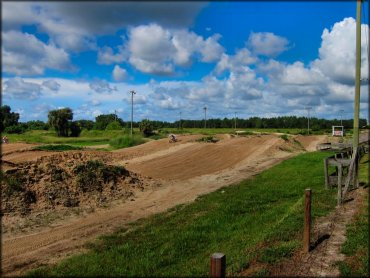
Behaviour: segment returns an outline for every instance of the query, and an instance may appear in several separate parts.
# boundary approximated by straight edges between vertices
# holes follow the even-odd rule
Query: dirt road
[[[217,143],[199,143],[194,140],[200,136],[179,136],[180,142],[171,144],[166,139],[155,141],[136,147],[115,152],[112,156],[112,164],[124,165],[130,170],[154,178],[157,186],[150,187],[145,191],[135,193],[135,198],[108,209],[100,209],[84,217],[75,217],[31,233],[16,236],[9,234],[3,235],[2,254],[2,265],[3,273],[7,276],[21,275],[28,270],[44,264],[53,263],[68,255],[82,250],[86,242],[128,223],[168,209],[176,205],[193,201],[196,197],[250,177],[296,154],[292,152],[284,151],[278,147],[286,143],[280,137],[271,135],[232,138],[224,137]],[[325,140],[325,136],[316,136],[304,144],[310,145],[320,143]]]

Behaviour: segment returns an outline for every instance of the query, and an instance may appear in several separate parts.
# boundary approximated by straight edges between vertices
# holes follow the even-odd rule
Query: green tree
[[[123,128],[124,124],[123,120],[119,118],[114,114],[102,114],[104,115],[100,115],[95,118],[95,124],[94,129],[101,130],[105,130],[108,125],[109,124],[116,121],[117,122],[122,126]]]
[[[11,108],[7,105],[3,105],[5,106],[1,106],[0,111],[0,131],[3,132],[5,128],[18,125],[19,115],[19,113],[17,113],[11,112]]]
[[[146,119],[142,120],[139,126],[140,133],[141,131],[143,135],[143,136],[147,137],[153,134],[153,124],[150,120]]]
[[[68,130],[70,126],[70,122],[72,121],[73,117],[73,113],[71,109],[69,108],[62,108],[64,109],[53,110],[49,111],[48,116],[48,124],[52,127],[54,127],[55,131],[56,131],[58,136],[68,137]]]
[[[72,123],[71,121],[69,126],[70,132],[70,136],[73,137],[78,137],[80,134],[82,130],[79,124],[77,123],[79,122],[74,121]]]
[[[115,121],[110,123],[109,123],[106,128],[105,130],[122,130],[122,127],[119,122]]]

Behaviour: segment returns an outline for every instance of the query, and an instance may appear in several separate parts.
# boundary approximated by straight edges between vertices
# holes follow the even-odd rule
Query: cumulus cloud
[[[319,51],[319,58],[313,62],[313,67],[319,70],[334,81],[344,84],[354,84],[355,68],[355,59],[356,23],[354,18],[346,18],[339,22],[335,23],[331,30],[325,29],[324,30],[321,37],[322,41]],[[361,69],[362,77],[369,77],[368,68],[368,62],[366,39],[363,39],[361,43],[362,53],[361,61],[362,65]],[[362,38],[369,34],[368,26],[363,24],[361,30]]]
[[[47,33],[54,43],[63,48],[77,52],[88,49],[96,49],[95,35],[107,34],[113,34],[118,30],[145,22],[156,22],[162,25],[172,27],[186,27],[192,24],[193,20],[198,13],[207,3],[176,3],[144,2],[140,3],[128,2],[46,2],[25,3],[13,2],[5,2],[2,6],[2,22],[4,30],[12,30],[19,29],[24,25],[36,25],[40,31]]]
[[[269,32],[265,32],[257,33],[252,32],[249,37],[247,42],[247,46],[250,47],[253,52],[257,55],[262,55],[270,57],[275,57],[285,51],[289,48],[289,41],[285,38],[274,34]]]
[[[240,50],[238,50],[236,54],[232,56],[226,54],[222,54],[220,61],[217,64],[215,69],[216,73],[220,74],[226,70],[233,71],[233,72],[238,71],[243,71],[243,67],[253,64],[257,62],[257,58],[251,54],[251,53],[248,49],[244,48]]]
[[[3,42],[2,54],[3,70],[7,73],[11,73],[19,75],[39,75],[44,73],[45,69],[53,69],[61,71],[68,70],[72,70],[72,67],[70,63],[69,56],[63,49],[58,48],[52,44],[46,44],[39,40],[32,34],[18,32],[18,31],[2,32],[2,44]]]
[[[224,50],[222,46],[218,43],[219,35],[212,36],[206,39],[194,33],[184,29],[178,30],[172,30],[166,29],[156,24],[143,25],[131,28],[128,35],[129,39],[127,44],[127,48],[129,52],[129,62],[140,71],[147,73],[151,73],[161,75],[171,75],[174,71],[176,65],[185,66],[190,65],[192,56],[196,54],[200,54],[200,60],[204,62],[211,62],[216,61],[220,57]]]
[[[118,46],[118,50],[116,54],[111,47],[105,46],[103,48],[99,49],[98,54],[98,58],[97,63],[100,64],[108,65],[116,63],[120,63],[124,61],[128,58],[128,54],[126,50],[123,46]]]
[[[23,81],[23,79],[19,77],[15,77],[7,80],[3,82],[3,90],[4,96],[11,98],[21,99],[32,100],[38,99],[42,94],[42,86],[36,83]]]
[[[57,82],[54,80],[47,80],[43,82],[42,85],[50,90],[55,91],[55,92],[59,91],[61,85]]]
[[[109,83],[107,81],[103,80],[97,80],[90,82],[89,85],[90,88],[97,93],[110,93],[114,91],[117,91],[117,88],[115,87],[111,87]]]
[[[121,66],[116,65],[115,66],[112,73],[113,77],[115,81],[122,81],[126,79],[127,77],[127,71],[123,68],[119,67]]]

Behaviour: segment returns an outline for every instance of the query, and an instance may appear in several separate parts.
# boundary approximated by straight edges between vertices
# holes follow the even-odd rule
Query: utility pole
[[[343,126],[343,122],[342,124],[343,118],[343,114],[344,110],[342,108],[340,111],[341,122],[341,126]]]
[[[117,121],[117,112],[118,111],[114,110],[115,118],[116,123]]]
[[[131,95],[131,107],[132,105],[131,114],[131,132],[130,134],[132,137],[133,133],[133,98],[134,94],[135,94],[137,93],[133,90],[130,91]]]
[[[206,119],[207,121],[206,115],[207,107],[206,106],[202,109],[204,109],[205,116],[204,117],[204,128],[206,128]]]
[[[182,113],[180,110],[179,115],[180,119],[179,120],[179,129],[181,129],[181,124],[182,116],[181,118]]]
[[[354,112],[353,135],[353,148],[354,152],[358,148],[359,142],[359,125],[360,93],[360,89],[361,67],[361,4],[361,0],[357,0],[356,26],[356,57],[355,80],[355,91],[354,108]]]
[[[236,125],[237,127],[236,122],[236,111],[235,113],[234,122],[234,127],[236,131]]]
[[[309,136],[310,124],[310,110],[313,108],[311,107],[305,107],[305,108],[308,112],[308,134]]]

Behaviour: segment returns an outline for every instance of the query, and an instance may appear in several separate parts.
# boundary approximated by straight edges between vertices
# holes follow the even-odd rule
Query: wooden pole
[[[324,161],[324,167],[325,183],[325,188],[328,189],[329,187],[329,180],[328,165],[328,158],[326,158],[322,161]]]
[[[305,192],[305,207],[304,226],[303,246],[304,253],[305,251],[307,254],[310,250],[310,241],[311,221],[311,189],[306,189]]]
[[[337,200],[337,204],[339,207],[342,202],[342,177],[343,171],[342,166],[340,163],[338,166],[338,187]]]
[[[226,271],[226,256],[222,253],[215,253],[211,255],[210,273],[210,277],[217,277],[217,278],[221,277],[225,277]]]
[[[354,112],[353,135],[353,147],[355,151],[358,148],[359,142],[359,121],[360,99],[360,95],[361,63],[361,0],[357,0],[356,19],[356,56],[355,79],[355,91],[354,108]]]

